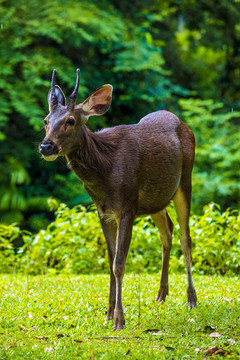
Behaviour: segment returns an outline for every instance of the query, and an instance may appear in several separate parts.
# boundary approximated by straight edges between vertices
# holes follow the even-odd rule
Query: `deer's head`
[[[59,86],[55,85],[56,74],[56,70],[53,70],[51,86],[50,90],[48,94],[49,113],[44,120],[46,135],[45,137],[39,146],[39,150],[46,161],[53,161],[59,156],[67,155],[77,149],[79,142],[79,130],[81,126],[85,124],[91,115],[103,115],[109,108],[111,104],[113,86],[108,84],[104,85],[93,93],[83,102],[77,105],[76,104],[80,78],[80,70],[77,68],[77,78],[75,88],[70,96],[67,105],[65,95]]]

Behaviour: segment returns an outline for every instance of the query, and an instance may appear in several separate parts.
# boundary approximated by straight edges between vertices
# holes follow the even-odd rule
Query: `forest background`
[[[106,247],[96,213],[90,205],[91,200],[74,174],[68,170],[63,158],[51,163],[42,160],[37,147],[44,136],[44,118],[48,112],[47,98],[52,70],[58,69],[57,82],[68,96],[75,85],[76,68],[81,67],[81,81],[79,91],[79,104],[93,91],[105,83],[111,83],[114,88],[112,105],[107,114],[100,117],[92,117],[87,124],[94,131],[109,126],[136,123],[149,112],[164,109],[171,111],[180,117],[194,132],[196,139],[196,157],[193,175],[193,192],[191,225],[194,250],[193,266],[201,274],[225,273],[234,274],[239,273],[240,233],[239,209],[240,141],[239,121],[240,117],[240,2],[225,0],[211,2],[202,0],[164,1],[116,1],[30,0],[6,1],[0,0],[0,226],[1,272],[15,272],[18,268],[34,274],[65,270],[75,273],[83,273],[108,271]],[[159,260],[162,256],[158,233],[150,220],[137,219],[127,269],[131,271],[159,271]],[[175,227],[172,269],[179,271],[184,269],[184,261],[179,242],[179,227]],[[173,221],[177,223],[175,214],[170,206],[169,210]]]
[[[64,160],[46,164],[38,152],[38,144],[44,136],[43,119],[48,112],[47,97],[53,67],[58,70],[57,82],[66,94],[70,94],[75,83],[75,69],[81,67],[81,81],[79,93],[79,102],[83,101],[89,94],[104,83],[112,84],[114,89],[112,106],[105,116],[90,118],[88,125],[94,131],[103,127],[134,123],[149,112],[164,109],[174,112],[193,130],[197,142],[196,159],[193,177],[193,212],[199,214],[205,204],[214,201],[224,209],[239,207],[239,188],[240,134],[239,130],[240,104],[240,4],[238,0],[200,1],[190,0],[176,1],[124,1],[96,1],[56,0],[6,1],[0,0],[0,7],[0,217],[3,223],[19,222],[23,228],[36,231],[47,225],[53,216],[49,211],[47,199],[52,197],[71,206],[82,203],[86,205],[91,202],[78,179],[67,168]]]

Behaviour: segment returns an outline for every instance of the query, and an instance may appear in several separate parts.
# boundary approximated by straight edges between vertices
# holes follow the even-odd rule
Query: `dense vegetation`
[[[240,65],[240,4],[238,0],[210,2],[193,0],[139,1],[122,1],[51,0],[47,1],[35,0],[27,1],[0,0],[0,158],[0,218],[3,223],[19,222],[23,228],[37,231],[48,224],[54,217],[48,211],[47,199],[50,195],[72,206],[80,203],[87,204],[91,201],[75,176],[67,170],[64,162],[46,163],[41,160],[37,150],[37,144],[43,138],[42,121],[47,112],[47,96],[52,68],[58,68],[58,81],[66,93],[70,93],[75,82],[75,70],[79,65],[82,76],[79,94],[82,100],[92,91],[104,83],[111,83],[114,87],[113,103],[107,115],[99,118],[92,118],[88,125],[93,130],[122,123],[133,123],[149,112],[165,108],[178,114],[194,131],[197,141],[197,153],[194,180],[193,210],[199,214],[204,205],[212,201],[219,203],[224,208],[239,206],[239,189],[240,133],[239,129]]]
[[[16,225],[8,226],[0,225],[0,273],[47,274],[64,273],[71,274],[86,274],[100,272],[108,272],[108,262],[106,246],[96,211],[93,207],[88,211],[80,206],[70,209],[62,203],[56,211],[56,218],[47,228],[34,235],[29,232],[23,231]],[[211,204],[205,208],[203,216],[192,216],[190,222],[193,241],[193,269],[195,273],[203,274],[234,275],[240,273],[240,216],[239,212],[227,210],[223,213],[216,204]],[[126,266],[126,271],[138,273],[146,272],[151,273],[160,271],[161,257],[161,244],[158,229],[153,225],[151,217],[137,219],[134,227],[132,240]],[[184,260],[179,240],[180,234],[179,226],[175,226],[170,265],[170,272],[185,272]],[[169,206],[169,214],[176,224],[176,216],[173,208]],[[55,200],[50,200],[52,208],[56,206]]]

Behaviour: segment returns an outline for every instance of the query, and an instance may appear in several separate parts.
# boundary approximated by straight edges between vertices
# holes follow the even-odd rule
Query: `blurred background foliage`
[[[113,103],[108,113],[102,117],[91,118],[88,125],[92,130],[124,123],[129,124],[134,123],[149,112],[164,109],[174,112],[194,130],[197,142],[196,159],[193,180],[193,211],[198,214],[204,205],[212,201],[219,203],[223,208],[240,206],[239,187],[240,137],[239,127],[240,69],[240,0],[220,0],[212,2],[204,0],[143,0],[100,1],[70,0],[17,0],[0,1],[0,202],[0,220],[4,223],[19,222],[22,228],[37,232],[55,218],[48,210],[47,199],[51,196],[73,206],[81,203],[86,205],[91,202],[75,175],[68,170],[63,159],[50,164],[42,161],[38,152],[38,144],[44,136],[43,119],[48,112],[47,99],[52,69],[58,69],[57,81],[66,94],[70,94],[75,83],[75,68],[81,67],[81,83],[79,91],[79,102],[104,83],[111,83],[114,87]]]

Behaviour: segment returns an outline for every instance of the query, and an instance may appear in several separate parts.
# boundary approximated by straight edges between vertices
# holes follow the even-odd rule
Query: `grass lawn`
[[[186,275],[170,275],[170,293],[165,304],[159,306],[154,299],[157,293],[160,276],[154,275],[126,275],[124,279],[124,308],[126,325],[124,330],[116,331],[112,330],[112,321],[104,323],[108,298],[108,275],[72,276],[46,276],[30,277],[6,275],[1,275],[0,285],[0,359],[122,359],[208,359],[219,359],[223,358],[234,359],[240,359],[240,287],[238,278],[193,276],[198,297],[198,309],[189,310],[186,303]]]

